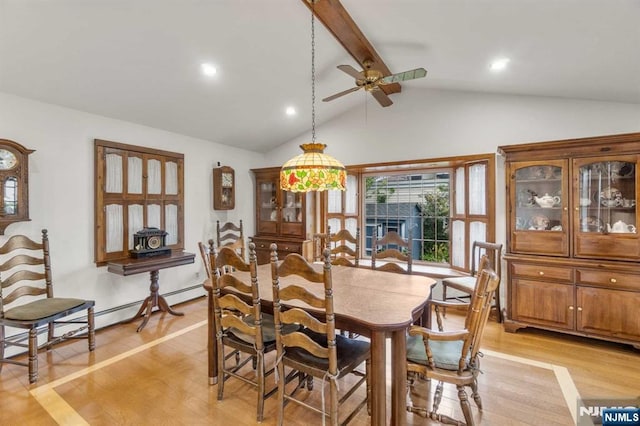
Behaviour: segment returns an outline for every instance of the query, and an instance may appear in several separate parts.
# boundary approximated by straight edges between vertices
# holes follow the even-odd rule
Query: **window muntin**
[[[449,233],[448,229],[450,213],[451,170],[426,170],[402,174],[364,174],[365,189],[364,210],[364,220],[367,225],[365,239],[365,252],[370,255],[372,246],[373,230],[377,231],[378,239],[391,231],[396,231],[403,239],[412,238],[412,253],[414,260],[449,264]]]

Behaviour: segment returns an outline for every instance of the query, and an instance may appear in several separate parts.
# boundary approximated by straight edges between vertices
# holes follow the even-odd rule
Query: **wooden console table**
[[[136,331],[139,332],[146,326],[153,308],[157,306],[159,311],[167,312],[173,315],[180,316],[185,314],[183,313],[174,311],[168,304],[164,297],[159,294],[159,270],[182,265],[194,263],[195,253],[179,252],[161,256],[146,258],[130,258],[113,261],[107,263],[107,270],[116,274],[126,276],[146,272],[150,272],[150,294],[143,302],[138,312],[130,319],[123,322],[128,323],[140,317],[143,311],[145,312],[143,321]]]

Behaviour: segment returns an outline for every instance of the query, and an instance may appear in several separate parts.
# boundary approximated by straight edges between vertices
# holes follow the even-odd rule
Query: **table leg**
[[[374,331],[371,336],[371,369],[370,373],[371,389],[371,425],[375,426],[382,425],[386,425],[386,336],[384,331]]]
[[[207,337],[208,347],[208,366],[209,384],[212,385],[217,384],[218,381],[217,350],[215,334],[215,328],[214,319],[215,321],[214,311],[213,296],[212,291],[208,291],[208,333]]]
[[[158,307],[160,311],[168,312],[170,314],[176,316],[184,316],[184,312],[178,312],[172,309],[168,304],[168,303],[164,297],[160,295],[158,295]]]
[[[146,308],[146,309],[143,320],[139,327],[137,328],[137,332],[140,332],[146,325],[150,317],[151,311],[152,313],[153,304],[153,300],[151,297],[147,297],[143,303],[137,315],[132,318],[132,320],[139,316],[143,309]]]
[[[183,316],[184,313],[175,311],[169,306],[165,298],[159,294],[159,270],[152,270],[150,273],[150,294],[143,302],[137,313],[130,319],[122,322],[127,323],[139,318],[143,311],[145,312],[143,321],[136,331],[140,332],[146,325],[154,307],[158,307],[159,311],[167,312],[176,316]]]
[[[407,374],[406,363],[406,339],[405,330],[400,330],[392,332],[391,345],[391,374],[392,380],[391,401],[392,405],[391,414],[391,425],[406,425],[406,404],[407,382],[406,378]]]

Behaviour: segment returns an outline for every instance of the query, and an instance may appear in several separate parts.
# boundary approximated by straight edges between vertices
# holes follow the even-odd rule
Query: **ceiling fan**
[[[425,77],[428,72],[423,68],[419,68],[386,76],[378,70],[372,68],[373,61],[369,60],[363,61],[364,70],[360,72],[349,65],[339,65],[337,68],[355,78],[356,87],[343,91],[323,99],[324,103],[330,101],[363,88],[375,98],[382,107],[386,107],[394,104],[387,95],[379,86],[383,85]]]

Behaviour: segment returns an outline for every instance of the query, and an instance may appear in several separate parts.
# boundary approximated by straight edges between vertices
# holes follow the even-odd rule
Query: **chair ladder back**
[[[215,251],[215,261],[214,265],[216,270],[229,270],[229,268],[234,268],[240,271],[249,272],[251,268],[249,264],[245,263],[244,259],[232,248],[228,246],[224,246]]]
[[[298,347],[304,349],[318,357],[328,359],[329,365],[329,374],[337,375],[337,357],[331,274],[330,250],[325,248],[323,253],[324,261],[323,272],[316,272],[310,264],[299,254],[293,253],[286,256],[282,263],[278,266],[277,244],[271,244],[271,265],[273,290],[274,320],[276,331],[276,345],[279,357],[286,347]],[[314,341],[301,331],[295,331],[283,336],[282,329],[287,324],[301,324],[320,334],[326,335],[327,348]],[[323,284],[323,297],[320,297],[300,285],[291,284],[281,287],[280,278],[289,276],[294,275],[312,283]],[[294,308],[284,311],[281,303],[293,300],[298,300],[323,311],[324,322],[314,317],[303,309]]]
[[[215,281],[213,296],[216,327],[217,336],[222,336],[231,327],[250,335],[255,341],[256,350],[262,350],[263,346],[261,306],[257,274],[257,260],[254,243],[249,243],[249,264],[245,263],[236,251],[228,247],[222,247],[218,253],[214,251]],[[227,267],[232,267],[240,271],[249,271],[251,281],[249,284],[239,279],[235,275],[224,272]],[[242,317],[253,315],[253,325],[243,322]]]
[[[336,265],[351,266],[359,266],[360,248],[359,239],[360,241],[360,229],[356,227],[356,234],[354,237],[348,229],[342,229],[334,234],[330,234],[329,241],[330,242],[329,246],[331,253],[332,264]]]
[[[229,247],[237,251],[239,250],[241,258],[246,260],[246,254],[243,227],[243,221],[239,220],[239,225],[236,225],[232,222],[227,222],[221,225],[219,219],[216,223],[217,245],[218,249],[225,247]]]
[[[372,258],[371,263],[372,269],[391,272],[411,274],[412,268],[412,255],[411,251],[412,243],[411,236],[405,241],[396,231],[389,231],[383,238],[377,239],[376,231],[373,233],[372,246]],[[402,268],[397,262],[390,262],[380,266],[376,266],[376,260],[381,259],[387,259],[393,258],[406,263],[406,269]],[[386,247],[378,253],[378,246]],[[388,248],[388,245],[394,245],[400,248]],[[404,247],[405,253],[399,249]]]
[[[38,243],[23,235],[13,235],[0,249],[0,255],[8,255],[19,249],[18,254],[9,258],[0,265],[0,317],[8,305],[24,296],[37,296],[45,294],[47,298],[53,297],[53,293],[47,231],[43,230],[43,243]],[[12,271],[8,277],[2,278],[1,272]],[[23,252],[28,249],[32,254],[41,253],[38,257]],[[23,281],[34,281],[33,285],[25,285]],[[21,284],[20,288],[12,288],[15,284]],[[35,269],[30,268],[39,265],[43,267]],[[35,281],[41,282],[39,286]]]

